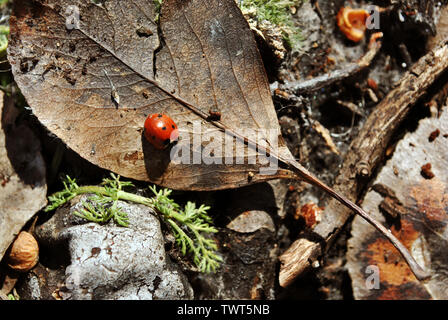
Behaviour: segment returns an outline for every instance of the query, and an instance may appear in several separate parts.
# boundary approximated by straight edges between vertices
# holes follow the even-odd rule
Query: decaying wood
[[[448,68],[448,42],[443,42],[442,44],[421,58],[403,77],[400,82],[381,102],[368,118],[363,128],[351,145],[335,183],[334,188],[338,193],[345,194],[351,201],[357,201],[373,172],[383,158],[384,152],[396,129],[407,115],[412,105],[421,97],[440,74]],[[298,276],[311,265],[313,261],[321,254],[321,246],[327,249],[346,222],[350,215],[351,211],[340,203],[332,199],[328,204],[322,217],[322,221],[318,224],[314,230],[316,237],[323,239],[321,243],[307,239],[303,236],[296,240],[292,245],[280,258],[282,264],[279,277],[281,286],[286,287]]]
[[[316,260],[321,253],[319,244],[306,238],[302,238],[301,241],[297,241],[293,243],[289,249],[279,258],[282,263],[282,269],[279,276],[279,283],[283,286],[287,286],[284,284],[290,284],[295,278],[299,274],[305,271],[305,269],[309,267],[310,263],[310,260]],[[293,270],[293,272],[288,272],[289,270]],[[298,251],[302,254],[297,254]]]
[[[312,126],[315,131],[323,138],[328,148],[335,154],[339,155],[340,153],[338,149],[331,136],[330,131],[326,128],[319,122],[316,120],[314,120]]]

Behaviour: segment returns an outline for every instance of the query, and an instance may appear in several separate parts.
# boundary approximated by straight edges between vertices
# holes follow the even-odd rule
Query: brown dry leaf
[[[12,99],[6,98],[4,103],[4,94],[0,91],[1,126],[0,137],[0,261],[3,256],[10,245],[28,220],[38,211],[46,205],[46,194],[47,190],[45,177],[46,173],[44,160],[40,152],[40,142],[29,128],[23,125],[16,126],[14,122],[17,115]]]
[[[442,133],[448,133],[448,107],[444,107],[440,118],[429,118],[421,120],[416,131],[408,134],[398,143],[392,157],[382,169],[375,181],[375,191],[368,192],[363,201],[363,208],[372,214],[378,220],[387,222],[393,234],[409,249],[420,264],[433,273],[432,278],[426,282],[418,282],[400,255],[391,244],[356,216],[352,226],[352,237],[349,241],[348,260],[348,268],[352,281],[354,295],[356,299],[448,299],[448,228],[448,151],[448,139],[441,135],[432,141],[428,141],[428,136],[437,129]],[[371,273],[365,271],[369,265],[378,266],[380,285],[378,289],[368,289],[365,282]],[[421,174],[421,166],[431,162],[434,178],[427,180]]]
[[[286,176],[290,173],[281,169],[274,175],[259,175],[259,168],[269,166],[257,160],[255,164],[234,164],[228,164],[218,149],[228,136],[203,117],[212,109],[221,111],[221,123],[235,131],[256,140],[241,129],[272,130],[272,136],[263,133],[263,138],[271,148],[276,145],[272,137],[280,137],[277,153],[286,158],[293,159],[282,140],[265,72],[255,41],[246,21],[233,0],[164,0],[160,19],[161,36],[154,21],[154,4],[152,0],[137,0],[131,1],[109,0],[96,4],[89,0],[53,0],[37,1],[25,0],[16,6],[10,20],[11,36],[8,55],[16,81],[39,120],[70,147],[90,162],[129,178],[150,181],[170,188],[197,190],[230,188]],[[188,164],[177,164],[170,160],[169,150],[157,151],[142,136],[144,120],[149,113],[167,113],[179,126],[181,139],[178,146],[186,146],[191,157]],[[203,135],[202,143],[193,144],[202,138],[194,123],[200,123],[202,130],[214,133],[214,145]],[[215,164],[199,164],[192,161],[201,153],[215,160]],[[120,101],[118,107],[111,98],[112,86],[116,88]],[[246,148],[246,157],[253,159],[257,156],[256,150]],[[240,141],[233,140],[234,145],[243,145]],[[73,8],[79,10],[79,21]],[[198,112],[192,111],[189,105],[197,108]],[[237,153],[235,149],[230,148],[230,154]],[[79,29],[71,28],[79,22]],[[193,142],[191,150],[189,141]]]

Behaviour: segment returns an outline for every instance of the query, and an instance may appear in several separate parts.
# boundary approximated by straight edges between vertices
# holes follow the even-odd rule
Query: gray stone
[[[67,214],[67,210],[60,210],[47,222],[37,228],[36,233],[41,243],[55,249],[48,255],[59,255],[58,250],[64,249],[68,250],[70,263],[65,270],[64,287],[57,292],[62,299],[134,299],[193,299],[192,289],[186,278],[175,264],[171,262],[165,251],[164,240],[158,219],[150,208],[140,205],[119,202],[119,207],[129,215],[129,228],[120,227],[111,222],[106,225],[102,225],[95,223],[85,223],[83,219]],[[69,210],[72,211],[79,209],[80,201]]]

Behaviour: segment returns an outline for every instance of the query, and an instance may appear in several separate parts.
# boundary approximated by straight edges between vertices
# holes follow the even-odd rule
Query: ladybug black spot
[[[172,125],[172,128],[175,129],[175,127],[176,126]]]
[[[157,138],[153,135],[152,138],[154,140]]]
[[[165,125],[162,129],[162,130],[166,130],[166,129]]]
[[[162,114],[158,114],[158,117],[161,118],[162,116]]]

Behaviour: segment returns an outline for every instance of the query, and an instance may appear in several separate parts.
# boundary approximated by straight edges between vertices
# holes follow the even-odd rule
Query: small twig
[[[351,124],[349,129],[342,133],[331,133],[331,136],[336,138],[340,138],[340,139],[350,135],[352,131],[354,126],[355,118],[356,113],[353,110],[351,120]]]
[[[322,21],[324,21],[324,17],[320,8],[319,2],[318,0],[314,0],[313,2],[315,9],[316,12],[321,20]]]
[[[430,277],[430,273],[421,268],[419,265],[409,252],[407,248],[387,229],[373,218],[360,207],[351,201],[323,183],[311,175],[306,173],[302,167],[298,174],[306,181],[327,192],[332,197],[360,216],[373,226],[389,240],[397,249],[403,257],[418,280],[424,280]]]

